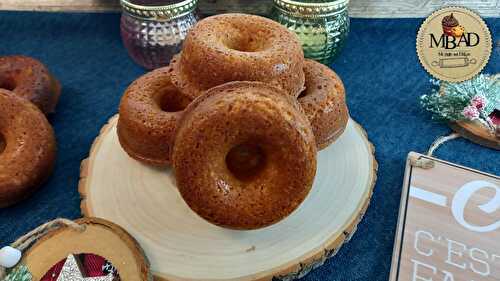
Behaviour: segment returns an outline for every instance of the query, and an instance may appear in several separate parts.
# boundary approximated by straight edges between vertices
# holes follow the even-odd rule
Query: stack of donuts
[[[12,205],[33,193],[51,174],[56,158],[56,142],[53,130],[45,115],[54,112],[60,93],[60,84],[42,63],[32,58],[23,56],[6,56],[0,58],[0,208]]]
[[[344,87],[339,77],[329,68],[315,61],[304,59],[302,47],[296,35],[274,21],[257,16],[240,14],[224,14],[203,19],[189,31],[180,54],[174,57],[169,66],[152,71],[133,82],[124,93],[119,109],[118,136],[122,147],[131,157],[146,164],[163,167],[172,166],[180,194],[190,208],[205,220],[220,226],[236,229],[256,229],[276,223],[289,215],[302,203],[311,189],[316,171],[316,156],[318,151],[333,143],[343,132],[349,119]]]

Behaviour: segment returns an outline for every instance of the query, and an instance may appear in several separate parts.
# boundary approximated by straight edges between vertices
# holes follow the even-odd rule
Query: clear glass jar
[[[198,18],[196,11],[197,0],[172,1],[152,0],[121,0],[123,11],[121,19],[121,34],[123,42],[133,60],[138,64],[147,69],[153,69],[168,65],[172,57],[181,50],[182,43],[186,36],[189,29],[197,22]]]
[[[302,43],[305,56],[328,65],[341,51],[348,35],[350,22],[347,9],[349,0],[326,1],[318,0],[304,0],[300,1],[282,0],[274,0],[273,19],[282,24],[297,34]]]

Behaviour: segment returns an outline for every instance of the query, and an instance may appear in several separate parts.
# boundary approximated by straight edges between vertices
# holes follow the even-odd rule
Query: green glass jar
[[[350,23],[347,8],[349,0],[326,1],[318,0],[314,1],[304,0],[300,1],[282,0],[274,0],[274,7],[272,15],[273,19],[282,24],[297,34],[302,43],[305,56],[328,65],[339,54],[346,40],[349,30]]]

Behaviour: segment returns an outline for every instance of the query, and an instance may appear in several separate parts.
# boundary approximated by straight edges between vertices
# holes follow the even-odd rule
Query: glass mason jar
[[[133,60],[138,64],[147,69],[154,69],[159,67],[168,65],[172,57],[181,50],[182,43],[186,36],[189,29],[197,22],[198,18],[196,11],[197,0],[172,1],[156,0],[121,0],[121,5],[123,9],[121,20],[121,34],[123,42]]]
[[[318,0],[304,0],[300,1],[284,0],[274,0],[273,19],[282,24],[297,34],[302,43],[305,56],[328,65],[337,56],[343,47],[349,31],[350,22],[347,9],[349,0],[326,1]]]

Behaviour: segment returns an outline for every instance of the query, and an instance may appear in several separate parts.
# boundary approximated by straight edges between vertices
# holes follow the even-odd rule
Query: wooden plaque
[[[81,232],[68,227],[59,228],[51,231],[29,248],[25,254],[21,263],[26,265],[32,276],[32,281],[38,281],[56,264],[71,254],[93,254],[98,255],[111,262],[118,272],[122,281],[152,281],[153,277],[149,270],[149,263],[144,255],[143,251],[134,239],[125,231],[120,227],[108,221],[96,218],[84,218],[74,221],[81,225],[85,225],[85,230]]]
[[[312,191],[298,209],[280,223],[258,230],[244,231],[226,229],[210,224],[191,211],[180,195],[175,185],[175,178],[171,170],[150,167],[132,159],[124,152],[119,143],[116,132],[117,115],[103,129],[91,148],[89,158],[82,163],[80,189],[83,198],[81,206],[84,215],[105,218],[122,226],[139,241],[151,263],[151,269],[157,280],[180,281],[223,281],[236,280],[240,281],[269,280],[291,280],[301,277],[333,255],[352,235],[368,207],[376,177],[377,164],[373,155],[373,148],[361,126],[351,120],[342,136],[333,144],[319,153],[317,173]]]
[[[487,281],[500,280],[500,177],[474,170],[434,158],[411,152],[408,158],[419,158],[434,162],[434,168],[426,169],[412,166],[407,162],[399,216],[399,220],[395,242],[390,281]]]

